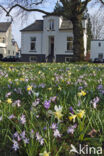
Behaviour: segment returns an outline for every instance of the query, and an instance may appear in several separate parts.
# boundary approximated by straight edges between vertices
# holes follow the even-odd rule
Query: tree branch
[[[45,0],[40,0],[40,2],[33,3],[32,2],[30,6],[35,5],[43,4],[41,3]]]
[[[6,12],[7,13],[9,12],[1,5],[0,4],[0,8]]]
[[[80,12],[78,13],[81,14],[82,14],[86,8],[87,4],[92,0],[87,0],[83,2],[82,3],[83,6]]]
[[[103,0],[98,0],[100,1],[104,6],[104,1]]]
[[[48,15],[54,15],[56,13],[52,12],[52,13],[39,9],[29,9],[25,7],[18,4],[17,4],[13,6],[8,10],[10,11],[6,11],[8,16],[9,16],[10,12],[15,8],[18,7],[26,11],[31,12],[33,11],[42,13]]]

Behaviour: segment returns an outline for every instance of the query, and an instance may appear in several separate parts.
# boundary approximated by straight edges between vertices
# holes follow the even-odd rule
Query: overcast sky
[[[35,22],[36,19],[42,19],[43,14],[37,12],[34,12],[30,13],[30,14],[28,18],[28,20],[21,20],[21,18],[19,17],[15,17],[13,18],[12,29],[12,33],[14,38],[17,42],[20,48],[21,46],[21,35],[20,30],[34,22]],[[45,8],[44,9],[51,12],[54,8],[55,4],[55,2],[58,0],[54,0],[50,1],[47,1],[44,5],[43,4],[41,8]],[[10,18],[6,17],[4,13],[3,15],[0,19],[0,22],[10,21]],[[13,10],[12,13],[12,15],[14,15],[16,10]],[[1,1],[3,0],[0,0]]]

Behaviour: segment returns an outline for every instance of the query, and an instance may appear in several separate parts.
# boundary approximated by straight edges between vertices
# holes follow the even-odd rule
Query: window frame
[[[71,36],[67,36],[67,43],[66,46],[67,52],[69,52],[73,50],[73,37]],[[70,48],[70,43],[72,44],[72,48]],[[69,37],[71,39],[68,40]],[[69,49],[68,47],[69,46]],[[68,45],[68,44],[69,44],[69,45]]]
[[[30,52],[34,52],[35,51],[36,53],[36,37],[30,37]],[[33,45],[34,48],[32,48],[32,43]]]
[[[99,41],[98,46],[101,47],[101,42],[100,43]]]
[[[65,56],[65,60],[66,64],[68,62],[72,62],[70,61],[71,59],[71,58],[67,56],[66,58]],[[69,61],[66,60],[69,59]]]
[[[54,19],[50,19],[49,22],[49,30],[54,31],[55,23],[54,24]]]
[[[104,56],[103,53],[98,53],[98,57],[99,59],[103,59],[103,56]],[[101,57],[99,57],[100,55]],[[101,55],[102,55],[102,56],[101,56]]]

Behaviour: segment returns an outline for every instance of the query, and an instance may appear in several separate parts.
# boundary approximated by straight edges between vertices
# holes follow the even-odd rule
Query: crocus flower
[[[69,115],[69,120],[75,122],[75,120],[77,116],[78,115],[73,115],[73,113],[70,117]]]
[[[23,114],[20,118],[20,122],[23,124],[27,123],[26,122],[25,114],[24,116]]]
[[[86,92],[84,91],[82,91],[78,93],[79,98],[81,96],[86,96]]]
[[[50,152],[44,151],[44,152],[39,154],[39,156],[49,156],[50,154]]]
[[[63,115],[62,112],[62,106],[56,106],[55,104],[54,110],[55,108],[54,116],[55,114],[55,119],[56,117],[59,121],[61,119]]]
[[[85,110],[78,110],[77,116],[80,118],[84,118],[83,117],[85,114]]]
[[[28,85],[27,87],[27,91],[31,91],[32,90],[32,86]]]
[[[61,135],[58,129],[54,130],[54,136],[55,138],[60,137],[61,137]]]
[[[26,139],[23,139],[24,143],[27,144],[29,143],[29,139],[28,138],[24,138]]]
[[[19,145],[17,141],[13,140],[13,147],[12,147],[16,152],[19,148]]]
[[[50,107],[50,101],[51,103],[50,99],[48,102],[47,99],[44,103],[44,107],[47,109],[51,108]]]
[[[10,98],[8,98],[7,101],[8,104],[11,104],[12,103],[12,99]]]
[[[52,123],[52,126],[50,128],[54,130],[57,129],[57,124],[56,123]]]
[[[69,127],[68,126],[67,133],[69,134],[73,134],[75,130],[75,129],[77,126],[77,124],[74,125]]]
[[[73,107],[70,107],[69,109],[72,114],[74,114],[73,109]]]

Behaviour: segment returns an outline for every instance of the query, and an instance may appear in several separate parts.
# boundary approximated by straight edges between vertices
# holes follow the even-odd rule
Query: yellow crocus
[[[8,98],[7,101],[8,104],[11,104],[12,103],[12,99]]]
[[[83,117],[85,114],[85,110],[80,110],[78,114],[77,112],[77,116],[80,118],[84,118]]]
[[[61,119],[63,115],[62,112],[62,107],[60,105],[59,107],[55,105],[54,110],[55,108],[54,116],[55,114],[55,119],[56,117],[59,121]]]
[[[74,123],[75,121],[75,120],[77,116],[78,115],[71,115],[70,117],[69,115],[69,120],[72,121],[72,119]]]
[[[81,91],[82,96],[85,96],[86,94],[86,92],[85,91]]]
[[[81,97],[82,96],[86,96],[86,92],[84,91],[82,91],[78,93],[78,96]]]
[[[27,87],[27,91],[31,91],[32,90],[32,86],[28,85]]]

